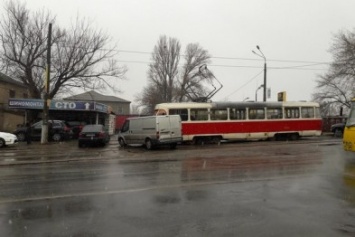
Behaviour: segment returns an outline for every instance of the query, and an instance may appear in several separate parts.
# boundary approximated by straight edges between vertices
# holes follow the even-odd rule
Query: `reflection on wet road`
[[[0,161],[0,236],[187,236],[355,236],[355,154],[345,153],[342,149],[340,140],[331,139],[320,141],[314,140],[295,142],[253,142],[203,146],[179,146],[177,150],[161,149],[147,152],[142,148],[119,149],[114,142],[104,148],[94,148],[78,149],[75,143],[28,147],[23,146],[6,150]]]

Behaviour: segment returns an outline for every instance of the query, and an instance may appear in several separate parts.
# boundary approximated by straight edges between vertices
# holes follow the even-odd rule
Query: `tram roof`
[[[278,101],[270,102],[225,102],[221,101],[223,102],[193,102],[171,103],[164,103],[158,104],[157,103],[156,108],[161,108],[165,107],[174,108],[180,109],[188,107],[189,108],[215,108],[238,107],[266,107],[264,106],[271,107],[275,107],[275,108],[284,106],[289,107],[297,107],[304,106],[319,107],[319,104],[315,102],[298,101],[276,102]]]

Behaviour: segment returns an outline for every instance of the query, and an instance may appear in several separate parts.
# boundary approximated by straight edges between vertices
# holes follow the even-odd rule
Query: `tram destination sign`
[[[93,111],[105,113],[108,113],[109,109],[107,105],[100,103],[96,102],[80,101],[73,101],[55,100],[51,100],[50,102],[49,109],[52,110],[60,110],[83,111]],[[10,98],[8,101],[8,107],[11,109],[43,109],[44,104],[44,100],[38,99],[26,99]]]

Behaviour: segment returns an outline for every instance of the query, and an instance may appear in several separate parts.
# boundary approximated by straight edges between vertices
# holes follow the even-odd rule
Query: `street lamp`
[[[257,101],[257,94],[258,90],[264,87],[264,85],[261,85],[256,89],[255,94],[255,101]]]
[[[243,102],[249,99],[249,97],[247,97],[243,99]]]
[[[263,86],[264,84],[263,96],[263,100],[265,103],[266,99],[267,95],[266,97],[267,84],[266,79],[267,69],[266,58],[265,56],[258,45],[256,47],[260,53],[260,54],[254,51],[251,51],[255,54],[260,57],[264,59],[264,82]]]

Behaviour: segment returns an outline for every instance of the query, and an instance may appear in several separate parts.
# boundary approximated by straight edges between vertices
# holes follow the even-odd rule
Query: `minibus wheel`
[[[151,150],[153,147],[153,145],[150,139],[146,139],[145,142],[145,146],[147,150]]]
[[[125,147],[126,145],[123,139],[124,138],[121,138],[118,140],[120,147]]]
[[[170,144],[170,149],[176,149],[177,145],[177,143],[174,143]]]

